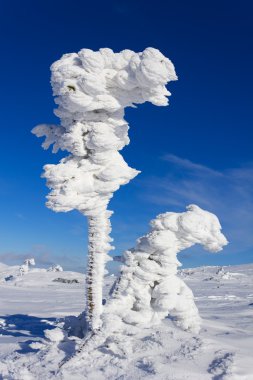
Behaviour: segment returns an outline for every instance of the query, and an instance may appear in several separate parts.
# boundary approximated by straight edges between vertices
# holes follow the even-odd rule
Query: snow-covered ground
[[[0,263],[0,380],[43,380],[52,379],[77,380],[81,379],[96,380],[104,379],[117,380],[157,379],[162,380],[240,380],[253,380],[252,350],[253,346],[253,264],[220,268],[216,267],[203,267],[185,270],[179,274],[192,290],[203,321],[199,336],[181,330],[168,318],[159,325],[145,329],[136,328],[132,335],[117,335],[108,337],[102,336],[89,342],[84,351],[59,368],[59,364],[74,352],[80,341],[67,338],[59,343],[57,333],[61,336],[60,329],[50,334],[49,330],[63,325],[61,318],[78,315],[84,308],[84,275],[72,272],[48,272],[42,269],[31,269],[26,275],[18,276],[18,267],[10,267]],[[113,275],[106,278],[105,288],[109,291],[114,279]],[[64,280],[70,280],[67,284]]]

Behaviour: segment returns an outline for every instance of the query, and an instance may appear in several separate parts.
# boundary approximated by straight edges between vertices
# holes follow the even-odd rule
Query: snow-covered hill
[[[144,329],[136,329],[132,335],[115,335],[108,338],[102,337],[90,343],[86,350],[68,362],[59,369],[59,363],[74,352],[76,346],[81,342],[77,339],[73,340],[66,338],[60,343],[56,334],[48,332],[57,326],[61,328],[65,317],[78,315],[84,308],[84,275],[73,272],[48,272],[43,269],[32,269],[22,277],[18,275],[18,267],[10,267],[0,263],[0,380],[45,380],[52,379],[77,380],[81,379],[98,380],[102,379],[119,380],[155,379],[164,380],[253,380],[252,350],[253,344],[253,264],[229,267],[205,267],[183,270],[179,274],[193,291],[202,319],[202,328],[199,336],[180,330],[168,317],[161,325]],[[114,280],[114,276],[107,276],[106,281],[106,295]]]

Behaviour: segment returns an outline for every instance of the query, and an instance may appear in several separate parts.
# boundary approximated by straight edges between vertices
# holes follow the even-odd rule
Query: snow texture
[[[60,118],[61,125],[39,125],[31,131],[38,137],[46,137],[42,145],[45,150],[52,145],[54,154],[60,149],[69,152],[68,156],[64,158],[56,165],[45,165],[43,177],[47,179],[47,185],[51,190],[48,196],[47,206],[55,211],[68,211],[76,209],[88,217],[89,229],[89,260],[87,282],[88,295],[87,300],[87,317],[92,329],[100,327],[100,317],[102,305],[102,286],[105,264],[108,259],[107,253],[111,250],[109,234],[111,230],[109,218],[111,214],[107,209],[108,204],[114,193],[122,185],[127,183],[140,172],[129,167],[119,152],[123,147],[129,143],[128,132],[128,125],[124,118],[124,108],[148,101],[157,106],[165,106],[169,103],[167,98],[170,94],[165,86],[170,81],[177,79],[173,64],[156,49],[148,48],[139,54],[128,49],[115,54],[111,49],[105,48],[98,51],[83,49],[76,53],[66,54],[51,66],[51,81],[55,102],[58,106],[54,113]],[[96,224],[100,225],[100,230],[97,229]]]
[[[168,315],[183,329],[198,333],[200,328],[200,317],[194,301],[193,293],[183,280],[177,276],[177,268],[181,265],[177,258],[179,252],[196,244],[200,244],[207,250],[211,252],[218,252],[228,243],[225,237],[221,232],[221,226],[217,217],[213,214],[195,205],[189,205],[186,212],[179,213],[169,212],[159,215],[150,222],[151,230],[148,234],[138,239],[135,248],[124,253],[125,263],[121,268],[121,274],[115,288],[112,300],[105,309],[105,330],[111,330],[116,331],[122,329],[122,323],[145,326],[158,324]],[[113,317],[113,325],[111,322]]]
[[[83,296],[84,277],[82,273],[62,272],[61,276],[67,279],[78,278],[80,284],[61,284],[53,281],[59,274],[37,268],[37,272],[33,269],[24,276],[17,277],[15,281],[3,281],[6,276],[15,276],[19,266],[10,267],[0,263],[0,303],[1,307],[0,334],[0,378],[4,380],[79,380],[83,379],[96,380],[131,380],[135,379],[170,380],[253,380],[252,357],[253,333],[252,327],[253,299],[253,264],[225,267],[223,271],[231,274],[230,278],[224,279],[218,272],[220,267],[204,267],[180,270],[178,274],[194,292],[196,301],[202,320],[202,328],[199,335],[180,329],[167,317],[158,325],[137,329],[133,335],[113,334],[106,340],[98,345],[93,342],[87,353],[82,353],[59,370],[59,363],[76,351],[84,340],[69,336],[58,342],[50,340],[45,336],[45,330],[62,329],[60,317],[65,320],[76,318],[84,308],[85,300]],[[113,277],[105,276],[105,299],[112,285]]]

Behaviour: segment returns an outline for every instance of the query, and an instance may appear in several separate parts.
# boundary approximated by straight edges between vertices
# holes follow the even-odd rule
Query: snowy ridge
[[[11,282],[1,282],[0,301],[1,308],[0,325],[1,332],[0,341],[0,378],[7,380],[46,380],[53,379],[70,380],[93,379],[104,380],[115,379],[130,380],[135,379],[178,380],[253,380],[253,375],[251,354],[253,341],[252,321],[253,311],[253,264],[225,267],[204,267],[181,270],[179,275],[195,293],[195,300],[202,319],[202,327],[198,336],[193,333],[184,331],[174,325],[173,321],[167,317],[160,325],[143,329],[136,328],[130,335],[114,334],[106,339],[102,338],[92,342],[87,353],[83,352],[76,360],[70,362],[58,372],[60,361],[72,354],[82,341],[77,338],[71,341],[67,336],[62,340],[63,323],[56,318],[77,315],[84,309],[83,290],[83,277],[80,273],[68,272],[55,273],[38,270],[37,286],[34,286],[36,273],[32,271],[21,277],[22,281],[18,286]],[[76,278],[81,281],[77,284],[63,284],[51,281],[59,275],[68,278]],[[4,273],[12,274],[15,268],[0,265],[1,279]],[[105,281],[107,294],[114,280],[114,276],[106,276]],[[50,334],[45,330],[51,330],[57,328],[56,332]],[[51,283],[55,289],[52,293]]]

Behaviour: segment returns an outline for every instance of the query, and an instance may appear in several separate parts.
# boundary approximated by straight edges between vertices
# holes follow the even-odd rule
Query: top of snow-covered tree
[[[58,106],[54,113],[61,119],[61,125],[39,125],[32,130],[39,137],[46,136],[43,146],[46,150],[52,144],[54,153],[60,149],[70,152],[70,156],[65,158],[57,165],[46,165],[44,175],[47,180],[47,185],[52,190],[48,197],[47,206],[56,211],[67,211],[76,209],[87,215],[98,214],[105,210],[112,195],[121,185],[127,183],[138,174],[137,170],[130,168],[118,151],[129,143],[128,132],[128,125],[124,118],[124,108],[148,101],[156,105],[163,106],[167,105],[169,93],[165,86],[169,81],[177,79],[173,64],[155,48],[148,48],[139,54],[127,49],[115,54],[111,49],[105,48],[95,52],[88,49],[83,49],[76,53],[65,54],[51,66],[52,75],[51,80],[55,101]]]
[[[74,114],[78,120],[83,119],[83,112],[99,111],[98,114],[105,112],[113,113],[135,103],[143,103],[147,101],[159,106],[168,104],[167,96],[170,94],[165,87],[166,82],[177,79],[173,65],[170,60],[161,54],[158,49],[148,48],[141,53],[136,53],[130,50],[124,50],[119,53],[114,53],[111,49],[105,48],[95,52],[88,49],[83,49],[76,53],[66,54],[51,66],[52,76],[51,81],[54,93],[59,108],[56,112],[57,115],[64,119],[69,116],[69,113]],[[90,114],[93,121],[94,119],[94,114]]]

